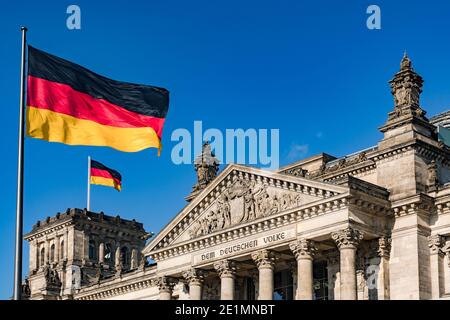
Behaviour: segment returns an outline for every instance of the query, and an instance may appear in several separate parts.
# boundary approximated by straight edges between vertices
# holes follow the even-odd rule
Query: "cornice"
[[[438,160],[444,165],[448,166],[450,162],[450,153],[447,146],[441,144],[439,147],[438,147],[423,141],[423,140],[416,138],[408,142],[391,147],[391,148],[380,150],[375,154],[373,156],[373,160],[377,162],[381,161],[385,159],[393,157],[412,150],[416,151],[418,154],[430,159]]]
[[[446,197],[445,201],[444,199],[442,199],[436,200],[436,213],[439,215],[447,214],[450,213],[450,198]]]
[[[156,268],[150,273],[143,273],[136,278],[128,279],[121,279],[121,282],[113,282],[118,278],[112,278],[110,283],[105,283],[95,284],[91,286],[84,288],[79,292],[75,294],[74,299],[77,300],[99,300],[108,298],[148,288],[154,286],[154,280],[156,276]],[[141,271],[137,271],[140,273]]]
[[[294,223],[303,220],[312,218],[329,212],[333,212],[341,209],[347,207],[347,194],[339,195],[332,198],[311,203],[270,216],[251,221],[244,224],[239,225],[197,238],[179,243],[175,245],[158,249],[149,253],[149,256],[156,261],[163,260],[168,258],[185,254],[199,250],[211,246],[228,242],[234,240],[243,238],[248,236]]]
[[[156,261],[159,261],[174,257],[191,253],[209,247],[225,243],[270,230],[327,214],[349,207],[349,205],[357,205],[374,214],[381,214],[390,215],[389,208],[378,203],[378,201],[369,201],[372,199],[356,199],[347,192],[347,193],[330,198],[311,203],[270,216],[251,221],[247,223],[239,225],[204,236],[192,240],[188,240],[177,244],[152,251],[148,255]]]
[[[319,176],[324,182],[333,183],[339,182],[340,180],[345,178],[349,176],[355,176],[372,171],[376,170],[376,164],[372,161],[367,161],[362,164],[344,168],[338,172],[335,172]]]
[[[396,201],[392,203],[392,209],[396,218],[413,214],[418,214],[428,216],[435,210],[434,200],[435,199],[425,194],[420,194],[404,199]]]
[[[69,226],[71,226],[75,224],[73,220],[67,220],[65,221],[61,221],[61,223],[53,225],[52,227],[37,232],[33,232],[29,233],[24,236],[24,240],[31,241],[53,233],[61,230]]]

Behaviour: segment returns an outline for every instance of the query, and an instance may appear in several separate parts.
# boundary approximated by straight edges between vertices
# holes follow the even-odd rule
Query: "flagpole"
[[[91,158],[92,157],[88,156],[88,173],[87,190],[87,211],[90,211],[90,188],[91,184],[90,182],[91,168]]]
[[[16,227],[15,250],[14,277],[13,300],[21,300],[22,267],[22,260],[23,214],[23,182],[24,160],[24,119],[25,97],[25,70],[26,38],[27,27],[21,27],[22,39],[21,62],[20,95],[18,145],[18,156],[17,179],[16,208]]]

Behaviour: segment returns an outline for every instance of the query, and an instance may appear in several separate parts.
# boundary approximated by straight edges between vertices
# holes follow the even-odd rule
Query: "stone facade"
[[[24,236],[30,242],[29,275],[28,281],[30,288],[30,299],[72,299],[75,292],[84,287],[96,284],[107,279],[121,277],[128,272],[141,269],[146,261],[141,252],[149,235],[145,231],[142,224],[134,221],[123,220],[119,216],[113,217],[78,209],[69,209],[64,213],[58,213],[55,217],[36,222],[31,232]]]
[[[380,130],[384,138],[375,146],[341,158],[323,154],[299,161],[273,172],[240,165],[230,165],[218,173],[218,165],[207,143],[195,164],[198,180],[187,200],[188,204],[161,232],[144,246],[147,235],[139,223],[75,209],[40,223],[25,237],[30,243],[30,274],[23,292],[32,299],[75,299],[84,300],[107,299],[248,299],[305,299],[365,300],[388,299],[447,299],[450,295],[450,149],[438,140],[435,124],[430,122],[420,104],[423,80],[413,69],[411,60],[405,55],[401,62],[400,69],[389,82],[395,105]]]

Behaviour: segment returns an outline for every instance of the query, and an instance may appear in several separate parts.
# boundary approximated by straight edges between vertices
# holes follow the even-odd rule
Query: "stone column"
[[[380,259],[379,271],[377,284],[378,290],[377,289],[378,296],[378,300],[390,300],[390,287],[389,268],[389,264],[391,245],[391,238],[386,236],[378,238],[378,248],[377,252]]]
[[[361,249],[356,252],[356,272],[357,294],[357,300],[368,300],[369,290],[368,292],[368,287],[366,283],[366,258],[366,253],[364,252]]]
[[[189,285],[189,292],[190,300],[202,300],[202,293],[204,278],[205,278],[207,274],[205,271],[198,269],[193,268],[189,270],[184,272],[183,271],[183,276],[187,281]]]
[[[274,291],[274,273],[273,275],[275,261],[276,257],[274,252],[267,250],[262,250],[255,252],[251,255],[253,259],[257,265],[259,273],[259,293],[258,300],[272,300]]]
[[[450,294],[450,281],[447,279],[450,279],[450,240],[448,240],[445,245],[443,249],[444,254],[445,252],[444,265],[444,279],[446,280],[444,284],[444,294]]]
[[[442,236],[438,235],[433,235],[428,238],[429,242],[430,254],[430,264],[431,286],[431,299],[439,299],[442,294],[444,290],[444,279],[443,275],[444,263],[444,254],[442,250],[444,243]]]
[[[340,265],[341,293],[340,298],[343,300],[356,300],[357,298],[356,264],[356,251],[360,241],[363,239],[363,233],[349,227],[347,228],[331,234],[332,238],[335,242],[340,252]]]
[[[104,242],[101,242],[99,245],[99,255],[98,259],[99,263],[104,263],[105,252],[104,254],[105,245]]]
[[[313,300],[313,258],[317,250],[314,241],[302,238],[290,243],[289,247],[294,254],[297,261],[297,283],[296,300]]]
[[[83,243],[84,247],[83,257],[83,262],[88,261],[89,261],[89,237],[85,232],[84,234]]]
[[[55,237],[55,262],[59,263],[60,259],[60,236],[59,238],[57,234]]]
[[[121,252],[120,243],[116,243],[115,258],[115,267],[117,270],[121,264]]]
[[[45,241],[45,254],[44,265],[49,264],[51,262],[50,259],[50,240],[47,238]]]
[[[63,252],[61,258],[64,260],[71,258],[73,259],[73,257],[71,256],[69,256],[68,248],[68,230],[66,230],[66,232],[64,234],[64,247]]]
[[[173,288],[177,282],[177,279],[171,277],[163,276],[162,277],[156,278],[154,281],[154,285],[158,286],[160,300],[171,300],[172,296]]]
[[[131,252],[131,260],[130,269],[133,270],[138,268],[138,260],[137,249],[133,248]]]
[[[234,261],[228,260],[222,260],[214,263],[214,267],[218,272],[221,279],[221,300],[234,300],[235,288],[235,282],[236,266]]]

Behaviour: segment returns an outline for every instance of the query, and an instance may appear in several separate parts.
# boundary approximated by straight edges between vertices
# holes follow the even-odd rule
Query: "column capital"
[[[289,246],[290,250],[294,253],[295,257],[297,260],[304,259],[313,259],[314,255],[317,253],[317,249],[316,244],[313,240],[311,240],[304,238],[300,238],[290,243]]]
[[[185,271],[184,270],[183,275],[184,279],[186,279],[189,285],[202,285],[204,281],[204,278],[207,276],[208,272],[204,270],[193,268],[190,269]]]
[[[436,254],[443,255],[443,248],[445,243],[444,239],[441,235],[437,234],[438,235],[433,235],[428,237],[428,245],[430,249],[431,254]]]
[[[177,284],[178,280],[175,278],[167,276],[163,276],[156,278],[153,280],[153,284],[157,286],[160,292],[172,292],[175,285]]]
[[[392,238],[388,236],[383,236],[378,239],[378,245],[377,252],[379,257],[388,258],[389,260],[390,255]]]
[[[264,249],[253,253],[252,254],[251,256],[254,261],[259,269],[264,268],[268,268],[273,269],[274,267],[275,261],[277,257],[275,253],[274,252],[269,250]]]
[[[225,259],[214,263],[214,268],[219,274],[221,278],[225,277],[229,277],[234,278],[236,271],[236,264],[234,261]]]
[[[356,249],[360,242],[363,238],[363,233],[359,230],[349,227],[342,230],[335,232],[332,233],[331,236],[334,241],[339,249],[348,249],[346,248]]]

